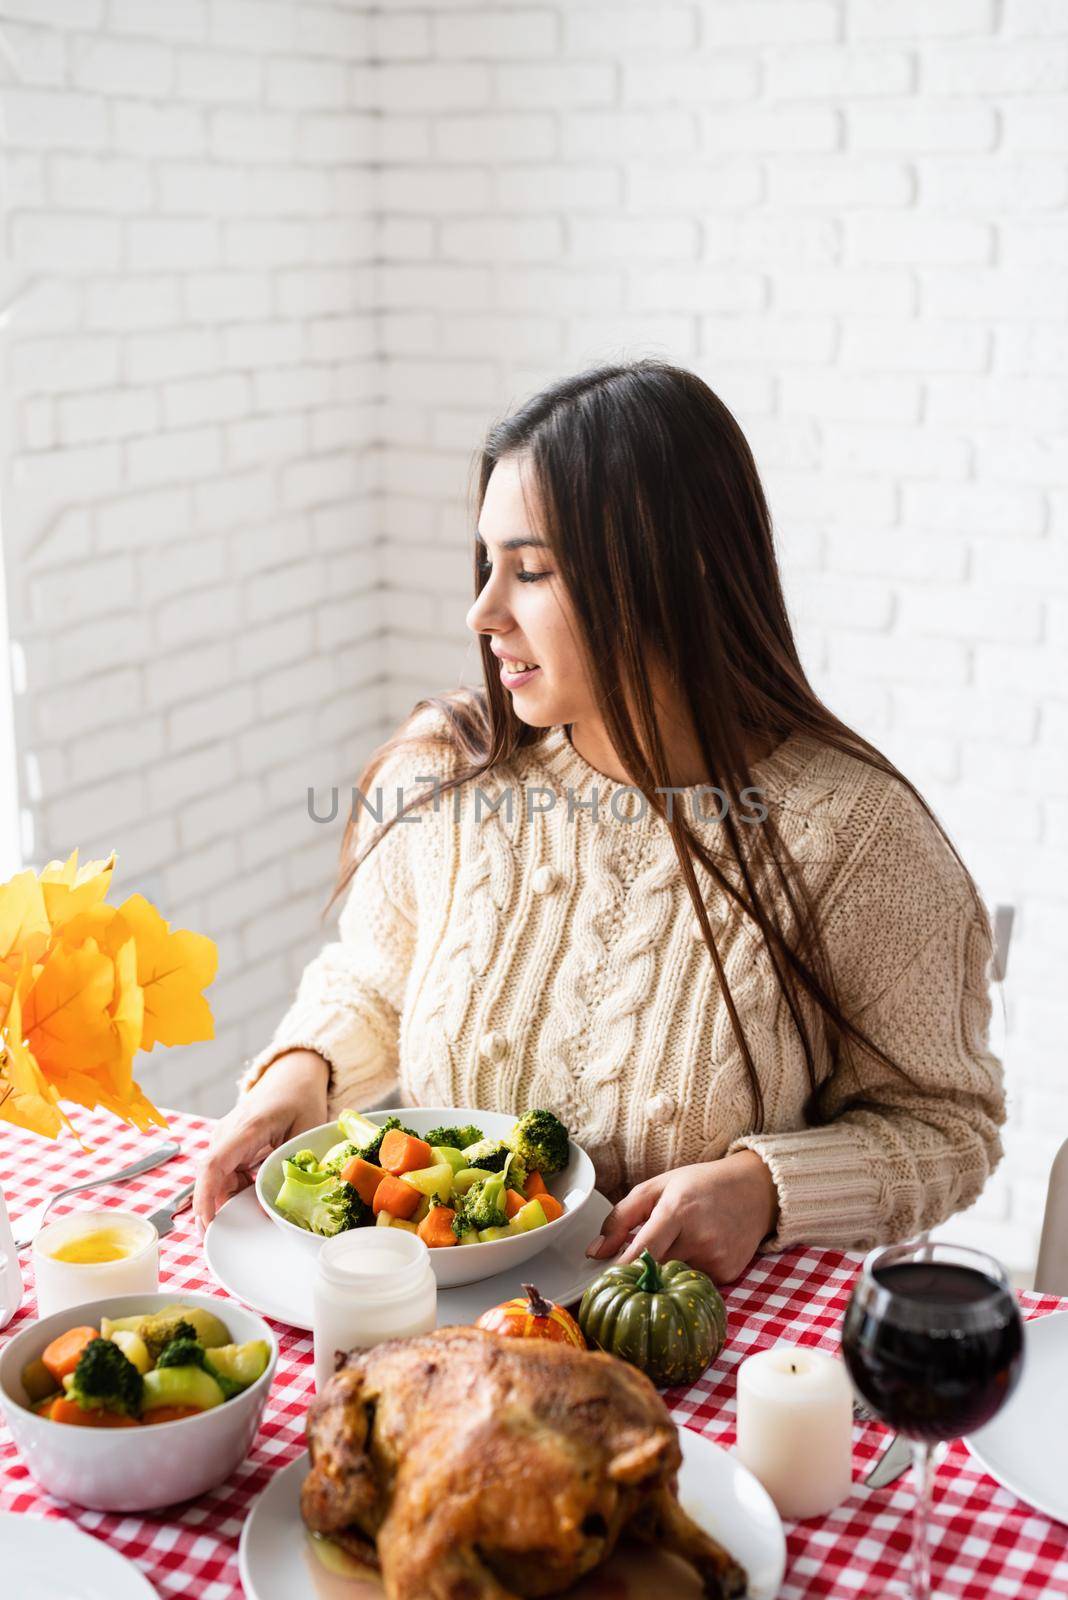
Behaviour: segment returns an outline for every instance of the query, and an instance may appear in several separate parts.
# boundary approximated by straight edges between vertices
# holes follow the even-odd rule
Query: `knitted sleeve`
[[[338,938],[328,942],[304,969],[294,998],[265,1047],[249,1060],[238,1086],[247,1091],[280,1054],[300,1047],[318,1052],[330,1065],[328,1100],[331,1106],[371,1104],[392,1089],[397,1077],[400,1016],[416,944],[417,914],[413,861],[413,830],[425,825],[434,805],[430,800],[412,814],[421,821],[400,821],[394,825],[354,874],[338,920]],[[390,754],[376,774],[365,798],[382,813],[379,819],[357,804],[356,851],[415,794],[428,790],[430,777],[440,769],[440,752],[422,742]]]
[[[1001,1064],[988,1048],[990,1014],[989,969],[993,948],[989,921],[969,896],[949,910],[900,968],[882,979],[876,996],[846,1012],[910,1074],[911,1082],[892,1072],[867,1050],[842,1040],[827,1091],[831,1123],[794,1132],[741,1136],[727,1150],[753,1149],[765,1160],[777,1185],[780,1210],[777,1228],[761,1245],[762,1254],[805,1242],[858,1250],[915,1236],[975,1201],[1003,1153],[998,1130],[1006,1120]],[[859,1086],[868,1104],[865,1108],[841,1109]]]

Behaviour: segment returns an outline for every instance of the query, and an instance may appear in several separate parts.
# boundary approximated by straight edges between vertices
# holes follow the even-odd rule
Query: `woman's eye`
[[[518,581],[528,583],[536,582],[551,576],[551,572],[531,573],[521,569],[516,575]],[[480,574],[487,575],[492,571],[492,563],[484,559],[479,559],[477,566]]]

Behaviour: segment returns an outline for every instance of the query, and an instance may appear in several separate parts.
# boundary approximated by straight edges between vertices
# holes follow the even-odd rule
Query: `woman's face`
[[[479,521],[480,555],[484,565],[485,584],[465,619],[475,634],[487,634],[498,659],[504,657],[501,683],[512,695],[515,714],[530,726],[548,727],[563,723],[581,724],[596,719],[594,697],[585,670],[569,600],[531,513],[536,513],[536,494],[528,475],[525,501],[520,458],[504,458],[496,464],[489,479]],[[536,666],[534,673],[513,675],[508,669],[514,661]]]

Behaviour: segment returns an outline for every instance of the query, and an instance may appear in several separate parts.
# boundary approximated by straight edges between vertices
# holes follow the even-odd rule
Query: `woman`
[[[783,600],[767,506],[749,448],[729,411],[694,374],[646,359],[560,381],[491,430],[481,454],[474,602],[466,620],[481,642],[486,689],[424,700],[365,770],[342,849],[340,937],[311,962],[270,1044],[248,1063],[237,1106],[217,1127],[193,1202],[202,1226],[272,1146],[353,1106],[383,1102],[557,1112],[591,1154],[613,1209],[589,1253],[612,1256],[636,1227],[627,1255],[679,1256],[729,1282],[760,1252],[803,1242],[858,1249],[921,1232],[973,1201],[1001,1156],[1002,1069],[988,1047],[990,922],[973,880],[923,799],[887,759],[822,705],[802,671]]]

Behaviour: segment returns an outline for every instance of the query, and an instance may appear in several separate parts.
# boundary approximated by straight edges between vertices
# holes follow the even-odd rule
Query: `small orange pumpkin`
[[[533,1284],[523,1284],[528,1299],[514,1298],[487,1310],[476,1319],[476,1326],[506,1337],[539,1338],[568,1343],[583,1349],[587,1348],[586,1341],[576,1321],[565,1308],[545,1299]]]

